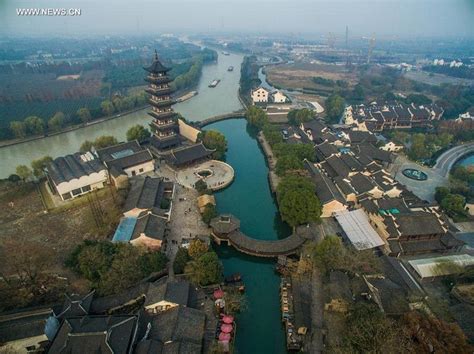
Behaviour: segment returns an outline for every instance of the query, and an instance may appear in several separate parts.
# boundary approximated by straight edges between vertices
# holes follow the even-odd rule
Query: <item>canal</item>
[[[226,161],[233,166],[235,173],[235,179],[232,185],[226,189],[216,193],[218,213],[231,213],[241,220],[241,230],[249,236],[260,239],[277,239],[288,237],[291,232],[290,228],[281,221],[274,198],[270,190],[267,177],[268,169],[264,156],[255,137],[255,133],[248,129],[245,119],[236,119],[216,123],[207,126],[206,130],[211,129],[218,130],[226,136],[228,143],[228,151],[226,155]],[[219,246],[217,251],[223,263],[226,275],[237,272],[241,273],[246,287],[246,310],[237,317],[237,338],[236,347],[238,353],[278,354],[286,352],[286,344],[280,315],[279,292],[280,277],[275,273],[275,260],[264,259],[245,255],[227,246]]]
[[[30,165],[32,160],[48,155],[54,158],[63,155],[77,152],[81,144],[86,140],[91,140],[103,135],[113,135],[120,141],[125,140],[126,132],[131,126],[138,124],[148,127],[151,118],[144,109],[139,111],[124,115],[118,118],[62,134],[49,137],[16,145],[0,148],[0,178],[5,178],[15,172],[16,166],[21,164]],[[218,62],[204,65],[201,78],[197,88],[198,95],[187,101],[176,104],[174,108],[187,119],[193,121],[200,121],[212,116],[232,112],[242,108],[238,96],[238,91],[240,76],[240,67],[243,59],[243,55],[231,53],[228,57],[219,53]],[[208,84],[215,79],[222,80],[216,88],[209,88]],[[234,71],[227,72],[228,66],[234,66]]]

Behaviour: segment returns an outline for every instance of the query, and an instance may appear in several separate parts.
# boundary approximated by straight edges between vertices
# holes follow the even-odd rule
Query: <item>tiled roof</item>
[[[318,198],[323,204],[336,200],[342,203],[346,202],[343,197],[332,181],[326,176],[312,163],[308,161],[305,161],[305,165],[306,169],[310,172],[312,180],[314,181],[316,196],[317,194]]]
[[[89,152],[84,154],[78,153],[57,158],[50,163],[47,168],[47,172],[52,181],[57,185],[63,182],[68,182],[74,179],[78,179],[81,177],[86,176],[106,170],[105,166]]]
[[[207,150],[202,143],[198,143],[190,146],[188,146],[173,150],[170,156],[170,162],[175,165],[182,165],[196,161],[205,158],[209,157],[215,150]]]
[[[131,239],[135,239],[139,237],[142,233],[147,237],[159,240],[164,240],[167,227],[167,220],[150,212],[143,212],[137,219],[133,233]]]
[[[148,176],[146,177],[136,177],[131,180],[131,187],[126,200],[124,208],[124,212],[126,212],[136,208],[149,210],[160,209],[160,206],[165,190],[173,187],[172,183],[168,182],[163,182],[162,178],[153,178]]]
[[[58,353],[97,353],[124,354],[129,353],[134,343],[137,324],[137,317],[128,315],[113,315],[111,316],[86,316],[69,318],[64,321],[54,339],[48,352],[53,354]]]
[[[174,281],[170,281],[166,278],[151,283],[146,294],[145,306],[148,306],[157,303],[161,301],[165,301],[176,304],[186,306],[190,306],[191,296],[191,287],[190,283],[184,280]]]

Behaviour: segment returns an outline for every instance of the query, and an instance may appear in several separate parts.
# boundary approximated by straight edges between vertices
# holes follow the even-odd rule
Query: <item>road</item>
[[[467,143],[467,144],[456,146],[445,152],[438,158],[436,163],[433,168],[438,170],[441,175],[447,177],[451,169],[457,160],[463,156],[468,154],[474,152],[474,143]]]

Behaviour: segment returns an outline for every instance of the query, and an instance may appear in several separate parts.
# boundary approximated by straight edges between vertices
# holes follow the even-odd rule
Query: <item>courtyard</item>
[[[202,180],[207,184],[208,188],[215,191],[227,187],[234,180],[234,171],[231,166],[221,161],[214,160],[210,160],[197,165],[181,169],[176,172],[176,181],[183,186],[193,189],[197,181]]]

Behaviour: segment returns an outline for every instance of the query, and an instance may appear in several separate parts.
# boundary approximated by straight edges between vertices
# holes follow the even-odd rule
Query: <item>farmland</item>
[[[309,63],[293,63],[295,64],[277,65],[266,70],[268,80],[274,85],[291,89],[302,89],[307,88],[316,91],[324,92],[333,89],[327,84],[333,82],[344,82],[350,87],[354,86],[357,82],[357,73],[349,72],[345,67],[331,64]],[[318,78],[321,83],[314,79]]]

